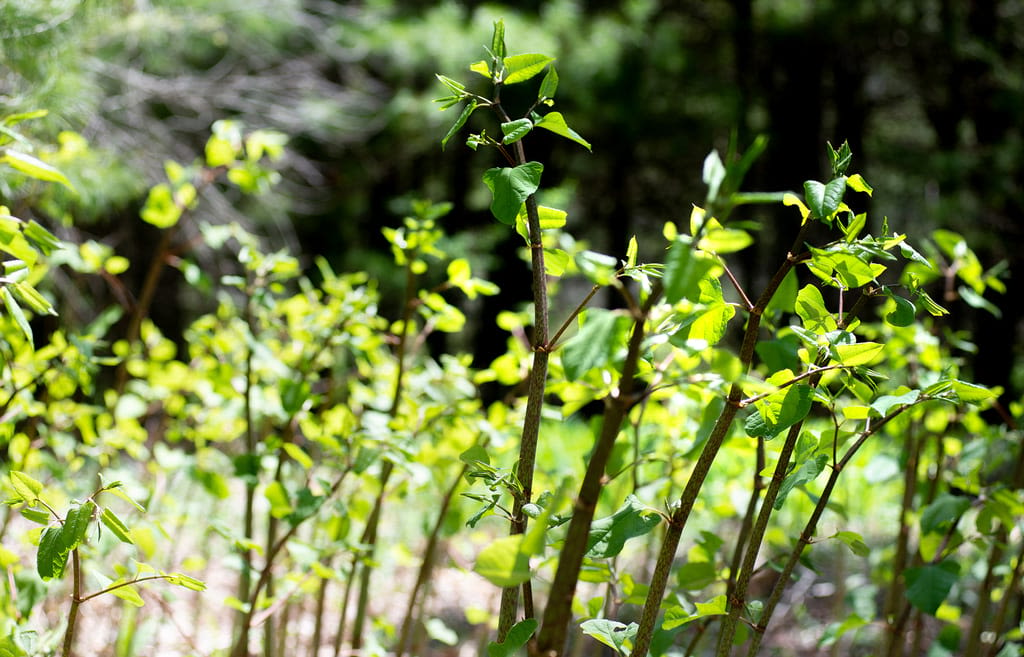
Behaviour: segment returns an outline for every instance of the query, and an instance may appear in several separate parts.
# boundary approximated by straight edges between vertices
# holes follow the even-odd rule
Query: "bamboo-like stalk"
[[[734,382],[730,389],[726,402],[695,464],[677,505],[672,512],[655,567],[635,638],[634,637],[633,657],[647,657],[656,622],[680,539],[704,482],[737,414],[743,397],[742,388],[738,382]],[[762,314],[785,277],[794,266],[809,256],[800,254],[809,224],[804,223],[785,260],[776,272],[749,313],[739,356],[745,372],[749,370],[754,358]]]
[[[548,657],[560,655],[563,651],[572,610],[572,602],[587,546],[590,529],[603,485],[606,467],[626,414],[635,401],[636,372],[645,331],[644,326],[651,308],[660,297],[660,284],[650,295],[643,308],[635,317],[627,352],[617,390],[607,399],[600,433],[590,455],[583,481],[580,487],[558,562],[536,647],[538,654]]]

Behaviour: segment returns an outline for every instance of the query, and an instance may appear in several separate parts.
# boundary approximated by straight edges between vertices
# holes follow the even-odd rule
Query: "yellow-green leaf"
[[[865,365],[869,363],[883,351],[884,345],[878,343],[867,342],[848,345],[837,345],[835,348],[836,356],[836,360],[843,365],[850,367]]]
[[[61,183],[70,189],[74,189],[65,175],[52,166],[28,154],[13,150],[6,150],[0,161],[6,163],[16,170],[38,180]]]

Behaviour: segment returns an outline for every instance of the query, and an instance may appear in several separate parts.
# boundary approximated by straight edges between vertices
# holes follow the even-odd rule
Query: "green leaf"
[[[530,132],[533,128],[533,124],[531,120],[527,118],[525,118],[500,124],[504,136],[502,143],[507,145],[517,141]]]
[[[50,520],[50,512],[25,507],[19,510],[20,515],[32,522],[43,525],[48,525]]]
[[[199,592],[206,590],[206,584],[202,581],[182,573],[174,573],[167,575],[165,579],[170,583],[191,590]]]
[[[10,478],[12,486],[22,501],[30,506],[34,506],[39,499],[44,485],[26,473],[19,471],[11,471]]]
[[[805,418],[810,411],[813,401],[813,389],[809,386],[801,384],[794,384],[760,401],[755,404],[756,412],[750,414],[745,421],[745,430],[750,437],[764,437],[771,438]]]
[[[618,260],[611,256],[593,251],[587,250],[576,254],[574,260],[578,268],[590,281],[599,286],[609,285],[614,281],[618,266]]]
[[[15,641],[14,634],[0,638],[0,657],[27,657],[28,653]]]
[[[516,586],[530,579],[530,556],[523,548],[525,535],[519,534],[496,539],[480,552],[475,563],[474,570],[496,586],[504,588]]]
[[[52,166],[28,154],[8,149],[0,159],[0,163],[6,163],[16,170],[32,178],[44,181],[61,183],[73,191],[73,187],[65,175]]]
[[[23,234],[28,241],[45,255],[49,255],[54,251],[64,247],[62,241],[40,224],[34,220],[30,220],[24,225]]]
[[[662,517],[658,511],[641,503],[634,495],[629,495],[622,506],[610,516],[596,520],[592,523],[588,539],[588,548],[585,556],[591,558],[610,558],[619,554],[627,540],[647,534],[661,523]]]
[[[493,168],[486,171],[483,177],[484,182],[492,192],[493,198],[491,206],[492,214],[501,222],[512,226],[522,204],[529,196],[537,191],[544,166],[538,162],[529,162],[513,168]]]
[[[37,572],[43,580],[58,579],[63,575],[67,562],[68,552],[64,545],[61,526],[46,527],[41,535],[37,555]]]
[[[32,286],[24,282],[13,282],[8,285],[16,297],[33,312],[39,315],[57,315],[56,311],[49,301],[44,297]]]
[[[273,481],[264,489],[264,496],[270,504],[270,512],[273,517],[280,519],[286,517],[293,509],[286,490],[282,483],[278,481]]]
[[[703,250],[718,254],[734,253],[742,250],[753,244],[753,237],[745,231],[737,229],[719,228],[707,232],[699,241],[698,247]]]
[[[564,118],[560,112],[549,112],[539,119],[535,124],[536,127],[543,128],[579,144],[585,147],[588,151],[592,150],[591,144],[575,131],[568,126]]]
[[[487,653],[488,657],[510,657],[515,654],[526,645],[538,626],[538,620],[531,618],[519,622],[512,626],[507,634],[504,642],[490,642],[487,648]]]
[[[127,526],[123,523],[117,515],[108,508],[104,508],[100,514],[100,520],[121,542],[129,544],[135,544],[130,535],[130,531]]]
[[[288,454],[288,456],[305,469],[309,470],[314,464],[313,460],[300,446],[293,443],[284,443],[282,446],[284,451]]]
[[[871,185],[859,174],[855,174],[847,178],[846,183],[849,188],[855,191],[866,193],[870,196],[872,195],[873,189]]]
[[[920,396],[920,391],[916,390],[912,390],[899,395],[886,395],[878,397],[875,401],[871,403],[871,408],[875,410],[879,415],[883,417],[888,414],[893,407],[898,406],[912,404],[916,402]]]
[[[30,343],[33,341],[33,335],[31,327],[23,311],[14,297],[11,292],[10,285],[3,285],[0,289],[0,295],[8,312],[24,335]]]
[[[700,590],[711,584],[717,580],[717,571],[714,563],[707,561],[689,561],[676,569],[675,575],[677,584],[679,588],[690,591]]]
[[[833,331],[838,327],[835,319],[826,307],[821,292],[816,285],[807,284],[796,294],[795,311],[802,321],[804,328],[819,334]]]
[[[786,498],[793,488],[806,484],[814,480],[823,470],[829,459],[829,454],[819,454],[803,461],[796,469],[786,476],[781,485],[774,506],[775,510],[781,509]]]
[[[470,71],[477,73],[486,78],[490,79],[492,75],[489,64],[483,60],[475,62],[468,67]]]
[[[680,234],[670,246],[666,259],[663,281],[666,301],[671,304],[676,303],[683,299],[698,301],[700,292],[700,282],[715,268],[715,262],[711,256],[696,252],[691,248],[692,242],[690,237]]]
[[[706,157],[703,164],[702,177],[702,181],[708,186],[707,201],[710,205],[717,198],[721,184],[726,178],[727,171],[717,151],[713,150]]]
[[[463,127],[471,115],[477,108],[478,104],[476,100],[470,100],[466,105],[455,122],[450,128],[442,140],[442,149],[444,149],[447,143],[455,133]]]
[[[856,555],[862,557],[866,557],[870,554],[870,549],[864,541],[861,535],[852,531],[839,531],[831,537],[836,538],[842,542]]]
[[[933,616],[946,598],[958,578],[959,572],[959,567],[957,563],[950,561],[944,561],[937,564],[907,569],[903,574],[907,585],[906,596],[914,607]]]
[[[704,603],[696,603],[696,611],[691,614],[681,607],[677,606],[669,608],[666,612],[662,626],[662,630],[672,630],[684,624],[703,617],[728,614],[727,601],[726,595],[719,595]]]
[[[840,176],[846,171],[852,159],[852,153],[849,147],[848,142],[844,141],[838,152],[832,147],[831,143],[827,143],[827,150],[832,171],[834,176]]]
[[[839,209],[846,187],[846,176],[840,176],[825,184],[812,180],[804,182],[805,199],[813,217],[820,219],[827,219],[833,216]]]
[[[566,378],[571,381],[579,380],[589,370],[605,366],[614,361],[620,354],[624,342],[623,338],[631,323],[629,317],[621,313],[602,309],[592,309],[585,314],[585,321],[578,334],[567,342],[562,351],[562,363]]]
[[[110,590],[109,594],[126,601],[134,606],[139,607],[144,606],[144,600],[138,592],[133,584],[127,584]],[[124,583],[126,580],[123,578],[119,578],[107,586],[113,586]]]
[[[592,619],[583,622],[580,626],[583,633],[594,638],[603,644],[611,648],[621,655],[628,655],[630,651],[628,645],[636,634],[638,629],[638,623],[630,623],[628,626],[619,622],[607,619]]]
[[[920,518],[920,527],[923,534],[946,532],[949,527],[957,522],[970,506],[970,499],[965,496],[956,496],[944,493],[935,498],[923,511]]]
[[[554,65],[551,65],[541,84],[538,95],[538,100],[551,99],[555,97],[559,80],[559,78]]]
[[[68,511],[62,530],[62,537],[65,549],[69,551],[75,549],[83,542],[94,512],[96,506],[93,502],[89,501]]]
[[[531,53],[510,56],[503,58],[505,73],[503,83],[507,85],[522,82],[530,79],[542,71],[554,58],[542,54]]]
[[[895,309],[885,316],[885,321],[892,326],[901,327],[911,326],[914,323],[916,310],[914,305],[911,301],[899,296],[893,295],[891,298],[895,305]]]
[[[953,391],[962,402],[969,403],[977,403],[997,398],[1000,394],[999,389],[990,389],[983,386],[958,380],[951,381]]]
[[[506,47],[504,39],[505,29],[502,19],[494,22],[493,27],[492,41],[490,53],[499,60],[504,58],[506,54]]]
[[[885,346],[884,344],[869,342],[860,343],[845,345],[837,345],[834,347],[835,353],[835,359],[844,366],[851,367],[866,365],[875,359],[883,350]]]
[[[150,189],[146,202],[140,213],[141,218],[148,223],[162,229],[169,228],[178,222],[182,214],[182,209],[175,201],[170,187],[164,183],[160,183]]]

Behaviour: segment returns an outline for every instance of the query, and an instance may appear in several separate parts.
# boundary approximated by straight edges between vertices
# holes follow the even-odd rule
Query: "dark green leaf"
[[[819,219],[828,219],[838,210],[846,188],[846,177],[838,177],[825,184],[813,180],[805,181],[804,186],[806,203],[813,217]]]
[[[555,98],[555,96],[559,80],[555,67],[551,65],[541,84],[538,95],[538,100]]]
[[[970,499],[964,496],[954,496],[947,493],[943,493],[930,503],[922,513],[920,520],[920,526],[923,534],[944,532],[954,523],[958,521],[963,514],[970,506]]]
[[[800,463],[796,469],[786,476],[781,485],[773,507],[777,510],[781,509],[786,498],[793,488],[806,484],[814,480],[823,470],[829,459],[828,454],[819,454]]]
[[[894,295],[891,298],[895,305],[894,310],[885,316],[885,321],[892,326],[900,327],[904,327],[912,325],[915,319],[915,307],[913,303],[905,298]]]
[[[62,531],[62,537],[65,549],[69,551],[75,549],[83,542],[94,512],[96,506],[93,502],[89,501],[76,508],[69,510],[65,519]]]
[[[711,257],[693,250],[691,239],[687,236],[679,236],[672,244],[667,255],[663,277],[666,302],[674,304],[683,299],[694,301],[699,301],[700,289],[700,281],[706,277],[715,267],[715,262]]]
[[[907,585],[906,596],[914,607],[930,615],[934,615],[949,593],[958,578],[959,567],[955,562],[945,561],[935,565],[929,565],[908,569],[903,573]]]
[[[820,290],[815,285],[807,284],[797,294],[795,304],[795,311],[802,321],[804,327],[817,333],[823,333],[834,330],[837,326],[835,319],[826,307]]]
[[[829,156],[831,168],[834,176],[842,176],[847,169],[852,159],[852,153],[847,142],[844,141],[839,150],[835,150],[829,142],[827,145],[827,151]]]
[[[492,192],[493,198],[491,206],[492,214],[501,222],[510,225],[514,225],[515,219],[523,202],[538,189],[543,167],[540,162],[529,162],[513,168],[493,168],[486,171],[483,177],[484,182]]]
[[[58,579],[63,575],[67,562],[68,552],[64,545],[61,526],[53,526],[45,529],[41,535],[37,555],[37,572],[43,580]]]
[[[520,139],[532,130],[533,124],[531,120],[527,118],[521,119],[501,124],[501,128],[504,135],[502,142],[504,144],[511,144]]]
[[[596,520],[592,523],[588,539],[587,558],[606,558],[613,557],[620,553],[627,540],[647,534],[661,523],[662,517],[656,510],[645,505],[633,495],[629,495],[622,506],[610,516]]]
[[[701,590],[716,581],[717,577],[717,572],[714,564],[709,561],[690,561],[677,568],[676,573],[676,581],[680,589],[691,591]]]
[[[487,648],[487,653],[488,657],[510,657],[515,654],[526,645],[538,626],[538,620],[530,618],[519,622],[512,626],[507,635],[504,642],[490,642]]]
[[[470,100],[466,105],[460,115],[448,131],[442,140],[442,149],[444,149],[447,143],[455,133],[463,127],[472,113],[474,112],[478,105],[477,100]]]
[[[630,325],[629,317],[620,313],[601,309],[593,309],[586,313],[584,323],[578,334],[567,342],[562,351],[562,362],[566,377],[571,381],[578,380],[588,371],[594,368],[606,366],[616,358],[623,347],[625,334]]]

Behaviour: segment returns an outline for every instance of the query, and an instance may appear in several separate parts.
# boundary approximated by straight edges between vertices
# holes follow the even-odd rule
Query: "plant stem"
[[[376,548],[379,525],[389,481],[394,471],[394,463],[390,460],[385,459],[379,477],[379,490],[362,536],[360,540],[361,544],[367,546],[360,569],[359,588],[351,645],[353,652],[362,648],[364,630],[370,592],[370,581],[373,568],[372,563]],[[406,276],[405,301],[402,318],[402,330],[396,350],[397,370],[394,383],[391,404],[388,414],[391,418],[397,417],[403,391],[407,352],[413,321],[413,316],[416,300],[417,276],[413,269],[413,263],[416,258],[416,251],[406,253]]]
[[[724,407],[691,473],[678,504],[671,515],[646,598],[637,633],[634,639],[633,657],[647,657],[657,618],[681,535],[713,462],[728,433],[743,398],[743,392],[739,382],[733,382]],[[753,361],[762,314],[785,277],[797,263],[809,256],[795,255],[802,246],[809,224],[803,224],[785,260],[769,282],[749,314],[740,352],[740,359],[744,372],[748,371]]]
[[[76,548],[72,550],[72,574],[73,588],[70,607],[69,608],[67,626],[64,638],[62,652],[63,657],[72,657],[73,653],[74,638],[79,608],[82,602],[82,577],[79,550]]]
[[[246,462],[255,466],[255,472],[249,473],[245,483],[245,500],[243,526],[243,537],[250,542],[254,536],[255,513],[255,495],[259,469],[257,464],[253,398],[255,385],[253,361],[254,357],[252,344],[247,344],[244,367],[245,371],[245,380],[244,403]],[[238,599],[247,602],[250,598],[252,571],[252,549],[247,546],[241,549],[242,562],[238,588]],[[253,306],[253,299],[257,283],[254,279],[254,275],[251,271],[247,273],[246,300],[244,311],[244,319],[249,335],[249,341],[255,341],[256,330]],[[241,646],[244,651],[238,655],[246,654],[248,650],[249,626],[248,622],[252,609],[248,613],[242,611],[235,617],[238,624],[236,646]]]
[[[565,537],[537,641],[537,652],[546,657],[554,657],[562,653],[566,639],[567,627],[572,615],[572,603],[583,560],[586,553],[590,529],[604,481],[606,467],[626,414],[635,402],[636,375],[647,315],[660,295],[660,285],[652,292],[643,309],[634,319],[634,323],[617,391],[607,398],[600,434],[591,453],[584,478],[574,505],[572,517]]]
[[[411,639],[412,630],[415,619],[415,612],[420,592],[430,580],[431,574],[435,561],[436,552],[444,522],[452,500],[469,466],[464,464],[452,483],[443,496],[437,516],[426,546],[415,584],[410,594],[396,649],[396,657],[403,657]]]
[[[546,273],[538,207],[535,195],[531,195],[525,200],[531,257],[531,282],[534,304],[534,329],[532,339],[533,358],[528,383],[527,403],[520,442],[519,460],[516,474],[521,492],[514,498],[510,528],[510,535],[525,533],[528,520],[522,512],[523,506],[532,501],[532,488],[544,393],[546,385],[550,347],[548,339],[548,309]],[[516,619],[519,593],[517,587],[503,588],[499,613],[498,642],[504,641]],[[523,584],[525,617],[533,617],[532,591],[529,580]],[[518,166],[527,163],[525,152],[521,140],[514,143],[515,162]],[[495,105],[501,116],[505,114],[499,103]]]
[[[908,405],[892,411],[859,435],[857,439],[838,462],[834,463],[828,479],[809,518],[775,584],[766,602],[757,625],[755,626],[751,644],[748,650],[748,657],[755,657],[763,640],[765,631],[805,548],[811,543],[817,529],[817,525],[827,506],[839,477],[842,472],[865,442],[898,415],[912,407]]]

